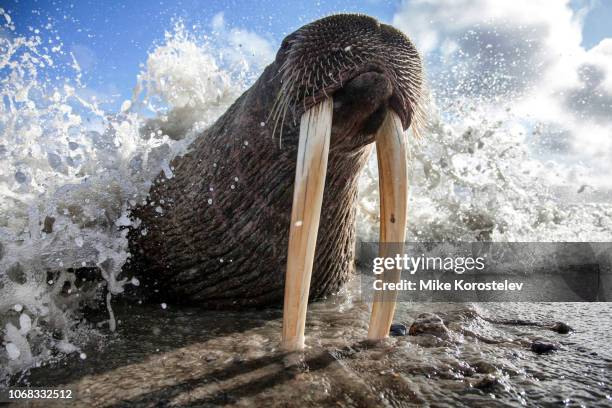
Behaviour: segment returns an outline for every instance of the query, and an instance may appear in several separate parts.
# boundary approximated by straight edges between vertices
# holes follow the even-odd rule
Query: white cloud
[[[433,88],[439,98],[475,97],[490,102],[491,109],[511,107],[514,113],[535,123],[541,122],[556,130],[565,143],[566,153],[591,165],[594,171],[610,168],[608,164],[612,157],[612,38],[607,38],[589,50],[582,47],[582,23],[589,8],[573,11],[568,1],[531,0],[498,1],[492,0],[417,0],[403,3],[393,18],[393,24],[408,34],[427,58]]]
[[[211,22],[211,26],[214,32],[222,42],[227,42],[222,49],[226,57],[231,63],[244,65],[244,68],[248,70],[253,68],[260,69],[274,60],[275,52],[271,42],[257,34],[248,30],[239,28],[228,28],[222,11],[214,16]]]

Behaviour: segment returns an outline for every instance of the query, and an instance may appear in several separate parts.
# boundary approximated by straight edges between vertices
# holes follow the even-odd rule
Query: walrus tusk
[[[298,150],[287,258],[283,316],[282,347],[289,351],[303,350],[304,345],[304,334],[308,297],[319,223],[326,174],[332,122],[333,102],[332,98],[328,98],[305,112],[301,118]]]
[[[390,110],[376,136],[376,144],[379,175],[380,207],[380,257],[394,257],[402,252],[406,234],[408,189],[408,160],[406,139],[403,133],[401,121],[398,115]],[[368,335],[368,340],[379,340],[388,336],[394,313],[397,294],[395,290],[375,291],[369,326]],[[400,271],[397,269],[384,271],[383,282],[400,282]]]

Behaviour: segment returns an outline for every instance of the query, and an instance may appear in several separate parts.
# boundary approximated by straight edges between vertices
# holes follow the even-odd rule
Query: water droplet
[[[10,360],[15,360],[19,357],[21,353],[19,349],[14,343],[10,342],[5,345],[5,346],[8,356]]]
[[[131,101],[129,100],[124,100],[124,101],[121,106],[120,111],[123,112],[124,112],[130,109],[131,105]]]

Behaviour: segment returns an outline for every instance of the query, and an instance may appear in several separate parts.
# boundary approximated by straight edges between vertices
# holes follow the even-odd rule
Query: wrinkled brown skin
[[[172,161],[174,176],[167,180],[161,172],[150,191],[149,204],[133,209],[132,216],[141,220],[141,225],[128,233],[132,258],[126,270],[138,277],[145,292],[157,300],[196,304],[208,308],[258,307],[282,304],[300,118],[303,108],[287,113],[279,147],[279,134],[272,135],[274,124],[267,121],[281,84],[277,73],[283,62],[282,47],[274,63],[268,66],[260,77],[217,121],[194,141],[188,153]],[[369,156],[376,131],[384,119],[393,90],[387,76],[377,72],[364,72],[333,93],[334,109],[330,152],[310,292],[311,300],[336,292],[349,278],[354,262],[356,202],[358,177]],[[158,206],[163,209],[162,214],[155,210]]]

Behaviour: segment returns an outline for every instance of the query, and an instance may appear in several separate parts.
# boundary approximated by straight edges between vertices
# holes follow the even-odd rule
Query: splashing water
[[[609,203],[610,191],[596,195],[583,194],[584,187],[590,184],[590,169],[578,163],[563,164],[557,161],[539,159],[533,147],[533,137],[538,136],[538,127],[531,129],[510,113],[499,119],[491,120],[492,114],[482,109],[471,108],[472,103],[466,102],[461,109],[459,119],[443,121],[440,117],[433,116],[427,138],[413,142],[410,162],[412,166],[409,212],[408,240],[441,242],[449,240],[474,241],[482,240],[528,242],[597,241],[608,242],[612,237],[612,207]],[[378,232],[378,187],[376,162],[371,159],[361,180],[359,210],[361,219],[359,235],[363,240],[376,241]]]
[[[0,217],[0,322],[4,331],[4,346],[0,354],[0,377],[40,363],[56,354],[76,351],[91,329],[79,321],[79,310],[86,305],[94,305],[106,290],[106,303],[109,313],[108,325],[112,331],[116,325],[111,306],[111,296],[122,293],[129,277],[120,277],[121,269],[128,257],[125,227],[130,225],[129,208],[144,199],[154,177],[162,170],[169,179],[173,175],[168,161],[185,150],[196,135],[215,120],[243,90],[249,77],[243,66],[221,69],[222,60],[209,44],[209,37],[197,42],[179,21],[162,43],[152,50],[142,71],[138,77],[133,99],[122,104],[120,112],[113,114],[105,113],[95,101],[88,101],[82,95],[81,71],[75,59],[66,69],[69,73],[56,80],[48,75],[65,53],[61,41],[47,48],[41,35],[0,38],[1,61],[0,150],[0,189],[2,197]],[[77,278],[72,271],[95,266],[101,271],[106,289],[95,281],[76,290]],[[4,28],[13,32],[14,27],[8,14],[0,10],[6,22]]]
[[[105,112],[95,100],[86,99],[80,69],[74,57],[65,67],[55,65],[67,55],[59,38],[47,44],[40,34],[0,38],[0,202],[0,325],[3,330],[3,346],[0,350],[0,382],[14,373],[68,353],[80,352],[84,343],[100,333],[81,319],[82,306],[95,306],[103,296],[109,313],[108,325],[111,330],[116,326],[110,298],[123,292],[125,285],[138,283],[129,276],[121,276],[121,269],[128,257],[125,227],[130,226],[129,208],[144,200],[153,178],[162,170],[172,179],[171,158],[185,151],[193,139],[222,113],[254,79],[264,65],[249,64],[244,56],[222,53],[223,43],[210,37],[196,38],[179,21],[159,45],[153,48],[137,78],[132,100],[124,101],[118,113]],[[444,120],[434,115],[428,136],[413,146],[409,240],[609,240],[612,235],[612,206],[573,195],[571,201],[553,188],[567,184],[568,175],[578,174],[570,184],[579,186],[586,177],[578,166],[541,161],[527,145],[534,131],[509,114],[494,122],[484,110],[463,105],[459,120]],[[358,226],[360,239],[375,241],[378,227],[377,178],[375,160],[371,161],[361,179]],[[15,28],[9,15],[0,9],[4,31],[13,32]],[[105,281],[101,284],[87,275],[87,268],[99,268]],[[85,277],[77,279],[74,270],[84,271]]]

